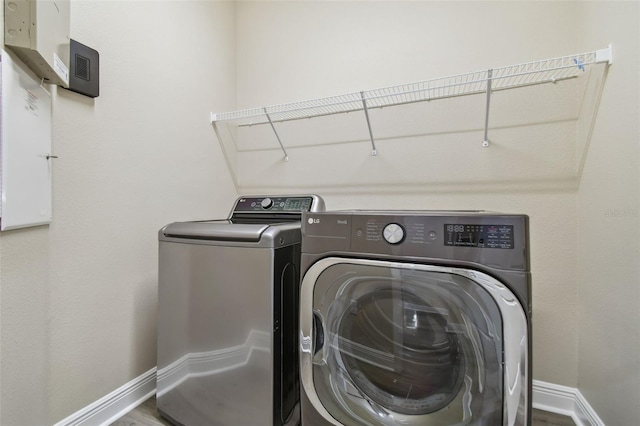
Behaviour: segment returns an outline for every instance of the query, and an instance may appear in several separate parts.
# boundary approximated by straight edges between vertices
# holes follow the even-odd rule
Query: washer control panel
[[[233,210],[234,213],[247,213],[268,212],[291,213],[299,213],[303,211],[310,211],[314,203],[314,197],[310,196],[275,196],[271,197],[242,197],[238,199]]]

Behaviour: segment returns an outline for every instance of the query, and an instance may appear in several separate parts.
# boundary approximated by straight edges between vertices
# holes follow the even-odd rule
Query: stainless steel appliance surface
[[[302,425],[400,425],[447,426],[451,425],[528,426],[531,422],[531,284],[527,216],[471,211],[339,211],[302,214],[302,232],[300,326],[301,411]]]
[[[300,218],[303,211],[319,211],[324,209],[324,201],[316,195],[296,196],[270,196],[242,197],[237,200],[228,219],[172,223],[159,230],[159,251],[157,408],[162,415],[176,425],[194,426],[209,425],[262,425],[271,426],[294,425],[299,424],[299,380],[298,357],[300,252]]]

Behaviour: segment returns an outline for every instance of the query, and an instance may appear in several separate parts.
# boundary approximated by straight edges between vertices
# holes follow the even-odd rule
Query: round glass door
[[[341,424],[407,425],[502,424],[503,369],[502,364],[502,318],[494,298],[474,280],[454,273],[417,270],[412,268],[380,266],[344,261],[328,266],[317,278],[313,293],[313,310],[318,334],[322,334],[323,342],[314,348],[313,365],[313,382],[318,399],[330,414]]]
[[[381,286],[353,301],[350,309],[346,310],[338,321],[338,330],[340,345],[339,352],[340,360],[357,388],[376,403],[394,412],[413,415],[431,413],[446,407],[460,391],[465,371],[462,343],[456,333],[448,330],[448,317],[412,292],[391,287]],[[377,356],[365,352],[374,352]]]

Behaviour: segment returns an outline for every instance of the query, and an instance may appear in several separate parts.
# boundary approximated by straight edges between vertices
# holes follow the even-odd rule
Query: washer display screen
[[[284,205],[284,211],[309,211],[312,202],[312,198],[287,198]]]

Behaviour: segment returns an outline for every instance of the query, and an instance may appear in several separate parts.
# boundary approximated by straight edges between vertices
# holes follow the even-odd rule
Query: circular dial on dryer
[[[405,236],[405,232],[401,225],[394,223],[390,223],[384,227],[383,232],[383,236],[386,241],[391,244],[397,244],[403,241]]]
[[[270,198],[264,198],[261,202],[261,207],[264,209],[268,209],[274,205],[273,200]]]

